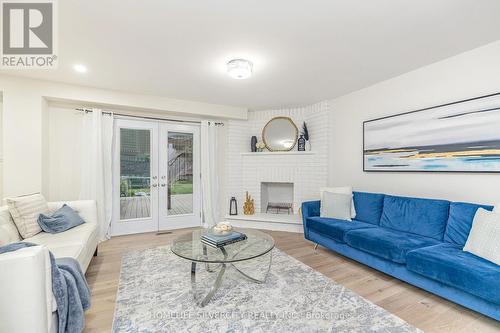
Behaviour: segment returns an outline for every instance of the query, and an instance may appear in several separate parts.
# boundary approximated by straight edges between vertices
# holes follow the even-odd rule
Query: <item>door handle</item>
[[[155,184],[152,184],[152,187],[157,187],[159,185]]]
[[[165,187],[167,185],[165,184],[161,184],[162,187]]]

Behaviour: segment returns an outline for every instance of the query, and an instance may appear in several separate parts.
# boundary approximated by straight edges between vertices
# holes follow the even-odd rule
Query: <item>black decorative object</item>
[[[310,139],[308,130],[307,126],[305,122],[303,122],[302,131],[302,133],[301,133],[306,141],[310,141],[308,140]]]
[[[229,215],[238,215],[238,211],[236,198],[235,197],[231,197],[230,202],[230,210]]]
[[[251,152],[256,152],[257,150],[256,143],[257,145],[257,138],[256,136],[252,136],[251,139]]]
[[[307,127],[306,122],[303,122],[302,131],[301,133],[306,141],[305,148],[306,146],[306,150],[310,151],[311,149],[310,139],[309,132]]]
[[[298,140],[298,151],[305,151],[305,147],[306,141],[304,137],[304,135],[300,135],[299,139]]]

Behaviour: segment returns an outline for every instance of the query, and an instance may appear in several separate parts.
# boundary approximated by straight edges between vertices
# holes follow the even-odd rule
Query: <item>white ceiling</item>
[[[336,97],[490,42],[500,39],[500,0],[284,0],[141,0],[63,0],[59,3],[59,66],[58,70],[10,71],[6,73],[104,88],[259,109],[300,105]],[[225,64],[229,59],[242,57],[253,61],[255,73],[251,79],[240,81],[229,78],[225,73]],[[76,63],[88,65],[89,72],[80,75],[71,68]]]

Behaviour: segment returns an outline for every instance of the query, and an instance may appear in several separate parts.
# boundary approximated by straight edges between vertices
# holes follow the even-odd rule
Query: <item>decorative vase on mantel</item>
[[[298,146],[298,151],[305,151],[306,149],[306,141],[303,135],[300,135],[299,140],[298,138],[298,143],[297,148]]]
[[[257,150],[257,138],[256,136],[252,136],[251,139],[251,152],[256,152]]]

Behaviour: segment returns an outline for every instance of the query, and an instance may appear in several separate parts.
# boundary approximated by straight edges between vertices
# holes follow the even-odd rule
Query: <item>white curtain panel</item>
[[[201,174],[202,196],[203,221],[205,226],[209,227],[214,225],[219,222],[220,211],[219,198],[219,180],[218,173],[219,169],[218,162],[218,144],[219,127],[212,121],[201,121]]]
[[[109,231],[111,221],[112,205],[112,156],[113,134],[113,116],[108,113],[104,113],[99,109],[93,109],[92,112],[86,112],[83,117],[82,132],[81,167],[80,192],[79,199],[91,199],[97,201],[97,211],[99,227],[99,240],[103,241],[110,238]]]

